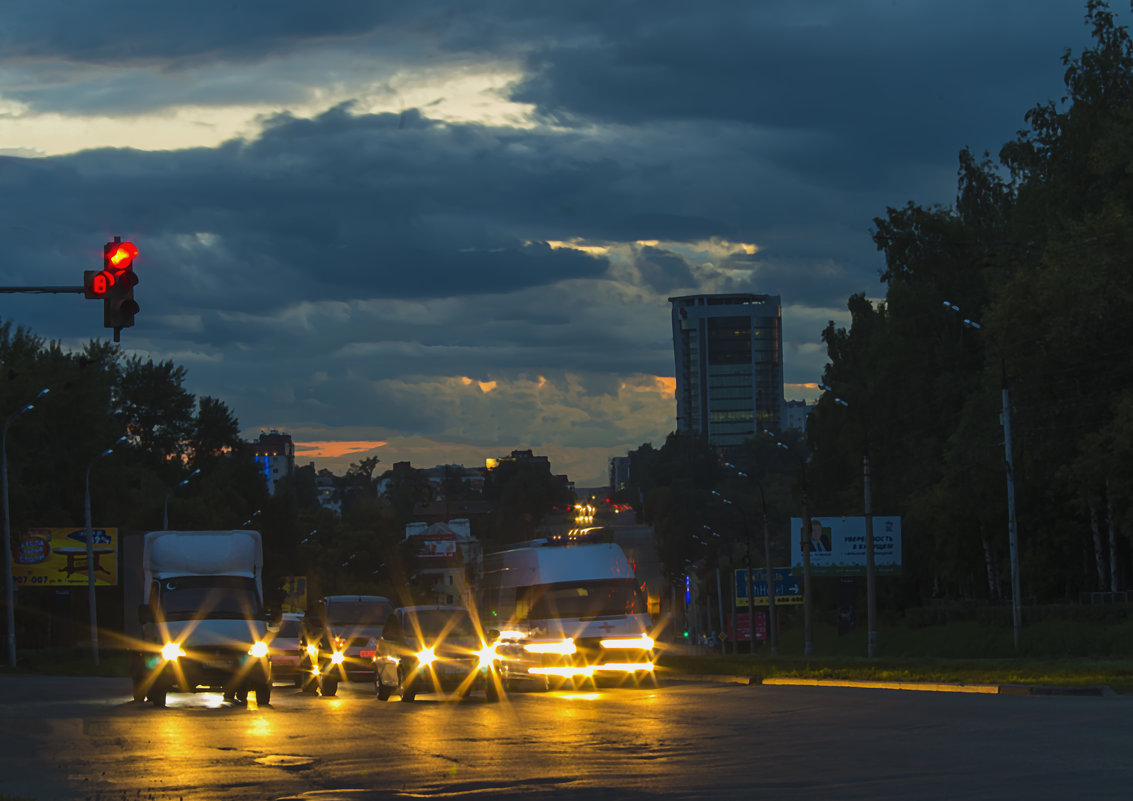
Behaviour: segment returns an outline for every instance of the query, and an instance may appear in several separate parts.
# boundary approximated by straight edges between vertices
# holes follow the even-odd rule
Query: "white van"
[[[644,583],[636,579],[631,565],[606,528],[575,529],[565,535],[523,543],[521,547],[485,555],[477,606],[485,629],[500,630],[496,651],[506,688],[513,689],[522,684],[542,690],[565,683],[609,677],[653,681],[653,641]]]

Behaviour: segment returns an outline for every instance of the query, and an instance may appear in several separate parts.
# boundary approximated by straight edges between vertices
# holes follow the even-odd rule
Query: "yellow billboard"
[[[91,554],[88,554],[86,528],[30,528],[16,540],[12,566],[15,585],[19,587],[88,585],[92,573],[97,586],[117,586],[117,528],[91,528]]]

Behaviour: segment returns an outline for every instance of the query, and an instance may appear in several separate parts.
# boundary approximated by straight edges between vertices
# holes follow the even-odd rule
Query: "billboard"
[[[413,543],[415,547],[415,555],[418,559],[427,560],[450,560],[458,556],[458,546],[457,535],[449,531],[430,531],[423,534],[413,535]]]
[[[813,575],[864,575],[866,566],[865,517],[811,517],[811,530],[804,539],[802,518],[791,518],[790,525],[792,572],[797,573],[802,570],[802,544],[804,540],[810,544],[810,568]],[[880,575],[899,575],[901,571],[901,520],[899,516],[873,516],[874,552],[875,572]]]
[[[28,529],[16,540],[13,556],[13,576],[15,585],[19,587],[50,586],[87,586],[92,573],[96,586],[117,586],[117,557],[118,545],[116,528],[92,528],[93,572],[88,574],[87,530],[81,527]]]

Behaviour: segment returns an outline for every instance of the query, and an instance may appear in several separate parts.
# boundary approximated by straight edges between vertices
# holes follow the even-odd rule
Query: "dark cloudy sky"
[[[869,238],[873,218],[907,202],[952,204],[960,148],[995,152],[1022,127],[1029,107],[1062,97],[1062,54],[1089,44],[1081,0],[638,0],[448,0],[153,3],[133,0],[5,0],[0,20],[0,286],[77,285],[114,234],[137,243],[140,315],[121,340],[127,352],[185,365],[191,392],[224,399],[250,439],[270,428],[292,433],[300,460],[340,472],[366,454],[425,467],[443,463],[479,464],[517,448],[534,449],[581,486],[604,484],[607,459],[647,442],[659,445],[676,425],[668,296],[702,292],[756,292],[782,295],[787,398],[814,399],[825,357],[819,334],[829,319],[846,324],[846,300],[855,291],[879,297],[881,259]],[[104,332],[100,304],[75,295],[0,295],[0,317],[75,349]]]

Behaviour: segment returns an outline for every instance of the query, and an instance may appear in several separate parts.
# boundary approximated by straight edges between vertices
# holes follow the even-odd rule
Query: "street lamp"
[[[190,480],[201,472],[200,467],[192,471],[189,476],[168,490],[165,496],[163,507],[163,522],[162,526],[163,530],[168,530],[169,526],[168,521],[168,507],[169,499],[176,489],[187,484]]]
[[[725,504],[736,510],[742,523],[747,546],[747,567],[745,571],[747,580],[747,595],[749,620],[750,652],[754,657],[755,651],[755,630],[754,590],[752,573],[753,563],[751,552],[751,532],[746,516],[735,502],[715,490],[710,491]]]
[[[97,615],[95,593],[95,580],[92,521],[91,508],[90,477],[93,466],[96,462],[112,453],[116,447],[128,438],[124,435],[117,439],[113,445],[94,457],[88,465],[85,478],[85,515],[88,584],[88,599],[90,626],[90,639],[94,666],[99,664],[99,655],[97,625]]]
[[[804,656],[811,656],[813,649],[813,609],[809,534],[811,527],[811,520],[807,495],[806,462],[787,445],[777,439],[777,435],[765,428],[762,432],[773,439],[778,447],[795,457],[799,461],[802,493],[802,531],[800,536],[803,564],[804,638]]]
[[[769,529],[765,495],[762,482],[754,481],[760,493],[764,546],[764,557],[768,596],[768,640],[771,656],[778,656],[777,631],[777,616],[774,569],[772,564]],[[741,477],[752,480],[748,474],[741,471],[728,462],[724,462],[725,466],[732,468]],[[750,561],[750,540],[749,542],[749,563]]]
[[[1013,451],[1011,433],[1011,416],[1005,357],[992,338],[992,342],[999,354],[1000,362],[1002,410],[1001,419],[1004,435],[1006,487],[1008,508],[1009,550],[1011,574],[1013,627],[1014,646],[1016,650],[1020,647],[1022,622],[1019,554],[1014,482]],[[980,324],[964,316],[961,323],[966,327],[978,330],[982,328]],[[949,301],[943,301],[944,307],[961,315],[959,307]]]
[[[872,659],[877,655],[878,639],[876,596],[875,547],[873,525],[871,482],[871,469],[869,457],[869,428],[867,419],[866,432],[866,445],[863,457],[863,468],[866,568],[867,622],[867,656]],[[848,409],[851,405],[833,394],[833,389],[821,382],[818,387],[826,392],[831,392],[834,402]]]
[[[4,513],[4,543],[8,660],[9,667],[16,668],[15,622],[14,609],[14,579],[12,562],[6,445],[8,429],[11,422],[20,415],[34,409],[34,401],[46,395],[51,390],[44,388],[33,398],[33,402],[26,405],[7,417],[4,423],[0,445],[0,480],[2,486]]]

